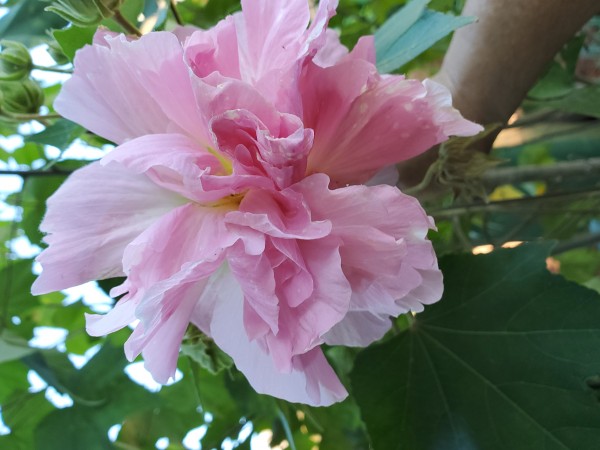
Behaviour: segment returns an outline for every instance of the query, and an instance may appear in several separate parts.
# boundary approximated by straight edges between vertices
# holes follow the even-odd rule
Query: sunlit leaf
[[[395,71],[418,56],[448,34],[461,27],[473,22],[476,18],[441,13],[424,8],[430,0],[413,0],[392,16],[388,20],[375,34],[375,43],[377,54],[377,66],[380,71],[386,73]]]

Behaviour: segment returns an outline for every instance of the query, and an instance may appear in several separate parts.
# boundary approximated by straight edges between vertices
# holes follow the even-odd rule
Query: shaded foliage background
[[[510,126],[501,134],[491,158],[473,154],[470,140],[454,140],[442,148],[440,161],[431,172],[431,178],[444,188],[433,195],[417,190],[440,229],[431,236],[442,259],[446,283],[444,299],[418,316],[401,316],[383,342],[368,349],[328,348],[326,354],[352,395],[344,402],[329,408],[311,408],[257,395],[214,344],[190,330],[184,343],[177,382],[158,390],[140,384],[140,371],[132,371],[121,350],[129,331],[122,331],[105,338],[91,338],[84,331],[84,312],[106,311],[113,300],[91,289],[31,297],[29,290],[38,269],[31,258],[44,246],[38,227],[45,210],[45,202],[70,172],[110,150],[111,144],[53,113],[52,103],[65,76],[48,77],[48,71],[33,70],[31,77],[44,93],[42,104],[30,96],[18,97],[23,111],[0,111],[0,247],[0,405],[1,409],[0,448],[10,450],[57,450],[247,448],[260,432],[280,448],[337,450],[382,449],[595,449],[600,441],[600,408],[597,395],[600,384],[600,307],[599,208],[600,88],[575,77],[584,41],[580,35],[567,45],[527,98]],[[332,25],[340,31],[343,42],[351,47],[361,35],[376,33],[379,66],[382,71],[400,71],[424,78],[437,72],[453,30],[471,20],[455,17],[464,2],[451,0],[414,0],[400,13],[405,1],[342,0]],[[47,3],[37,0],[5,0],[6,14],[0,18],[0,38],[20,41],[36,55],[50,53],[50,70],[69,71],[75,50],[90,42],[96,27],[76,27],[44,9]],[[121,9],[123,16],[143,29],[171,29],[175,24],[167,1],[126,0]],[[183,22],[207,28],[240,6],[237,0],[185,0],[177,5]],[[554,240],[556,244],[530,244],[477,257],[473,255],[511,242]],[[120,32],[119,22],[107,18],[102,24]],[[99,282],[99,289],[108,292],[115,280]],[[15,89],[13,85],[0,90],[7,99]],[[547,272],[545,264],[571,281]],[[38,338],[58,335],[52,342]]]

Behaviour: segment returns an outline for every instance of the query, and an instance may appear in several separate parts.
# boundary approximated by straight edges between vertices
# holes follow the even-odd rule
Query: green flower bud
[[[124,0],[52,0],[52,4],[45,9],[55,13],[79,27],[97,26],[103,20],[112,17],[122,4]]]
[[[33,65],[28,49],[21,43],[13,41],[3,40],[0,44],[2,48],[0,52],[0,80],[7,81],[15,81],[28,77]]]
[[[21,81],[0,81],[0,110],[9,114],[34,114],[38,113],[40,108],[44,103],[44,92],[38,83],[28,78]]]

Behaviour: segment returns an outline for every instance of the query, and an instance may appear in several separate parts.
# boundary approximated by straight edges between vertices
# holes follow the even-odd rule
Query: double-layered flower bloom
[[[390,316],[421,309],[442,297],[442,279],[431,244],[425,237],[434,224],[415,199],[388,185],[363,185],[385,167],[418,154],[453,135],[472,135],[480,130],[451,107],[450,95],[442,86],[377,73],[373,37],[364,37],[350,53],[326,24],[335,11],[336,0],[322,0],[311,24],[307,0],[244,0],[243,11],[228,17],[209,30],[181,28],[173,32],[153,32],[136,40],[99,31],[93,44],[77,52],[74,76],[66,82],[55,104],[57,112],[118,145],[101,160],[73,173],[48,202],[48,211],[42,225],[48,247],[38,258],[44,269],[33,288],[35,294],[58,290],[93,280],[126,275],[126,281],[111,294],[123,296],[107,315],[87,317],[87,330],[93,335],[105,335],[139,320],[124,349],[131,360],[142,353],[147,367],[158,382],[166,382],[175,372],[180,343],[190,322],[231,356],[256,390],[296,402],[326,406],[348,395],[324,356],[320,344],[364,346],[382,337],[391,326]]]

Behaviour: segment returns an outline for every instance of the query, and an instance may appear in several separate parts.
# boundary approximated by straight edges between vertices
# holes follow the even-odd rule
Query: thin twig
[[[130,34],[140,37],[143,35],[140,30],[126,18],[122,14],[118,9],[114,14],[113,19],[120,25],[124,28],[124,30]]]
[[[177,0],[170,0],[170,8],[173,15],[178,25],[184,25],[184,24],[180,15],[177,8]]]
[[[569,240],[563,242],[556,246],[552,252],[552,255],[556,255],[571,250],[582,247],[586,247],[600,242],[600,233],[591,233],[589,234],[579,235]]]
[[[563,193],[551,194],[540,196],[486,203],[477,203],[450,207],[427,211],[429,214],[438,219],[445,219],[466,214],[486,212],[504,211],[520,207],[523,208],[531,208],[531,203],[542,203],[548,201],[563,200],[561,201],[576,200],[583,198],[591,198],[600,196],[600,188],[596,189]]]
[[[66,176],[70,175],[73,171],[66,171],[53,168],[50,170],[0,170],[0,176],[7,175],[15,175],[19,176],[24,179],[31,177],[42,176]]]
[[[58,114],[53,113],[45,114],[29,114],[13,113],[5,111],[0,111],[0,117],[14,121],[22,122],[35,120],[41,122],[50,119],[59,119],[63,117]]]
[[[600,157],[584,159],[573,161],[565,161],[546,166],[534,165],[515,167],[502,167],[489,170],[482,176],[484,185],[489,189],[506,184],[513,184],[530,181],[559,181],[565,178],[588,176],[596,174],[600,174]]]
[[[41,66],[37,65],[32,65],[32,69],[36,70],[66,74],[71,74],[74,72],[70,69],[64,69],[56,67]]]

